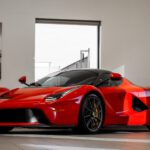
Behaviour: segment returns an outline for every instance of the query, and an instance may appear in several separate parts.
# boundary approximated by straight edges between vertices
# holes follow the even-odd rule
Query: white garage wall
[[[150,10],[149,8],[150,4],[150,0],[0,0],[0,20],[3,24],[3,45],[2,50],[3,56],[2,61],[2,79],[0,82],[0,86],[6,86],[11,88],[16,87],[20,85],[17,81],[18,77],[22,75],[27,75],[30,81],[34,80],[34,59],[35,25],[35,18],[65,19],[94,20],[102,20],[102,53],[101,51],[102,63],[101,61],[102,68],[109,69],[113,70],[117,68],[125,68],[124,72],[127,77],[134,82],[138,84],[145,85],[150,85],[150,71],[149,67],[150,61],[149,56],[150,58]]]

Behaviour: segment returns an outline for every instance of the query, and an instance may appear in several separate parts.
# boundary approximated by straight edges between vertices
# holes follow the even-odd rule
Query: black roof
[[[65,72],[76,71],[87,71],[94,72],[100,75],[104,73],[110,73],[112,72],[107,70],[101,69],[86,69],[80,68],[82,69],[74,69],[62,71],[58,71],[58,72],[51,73],[48,75],[47,76],[49,77],[54,76],[61,73]]]
[[[63,71],[61,72],[74,71],[91,71],[99,73],[108,73],[112,72],[107,70],[101,69],[84,69],[80,68],[82,69],[75,69]]]

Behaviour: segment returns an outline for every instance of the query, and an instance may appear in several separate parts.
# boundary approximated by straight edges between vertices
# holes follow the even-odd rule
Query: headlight
[[[73,88],[72,88],[64,92],[52,95],[47,96],[45,99],[46,102],[47,100],[47,102],[52,100],[56,100],[63,97],[68,94],[77,89],[79,87],[75,87]]]

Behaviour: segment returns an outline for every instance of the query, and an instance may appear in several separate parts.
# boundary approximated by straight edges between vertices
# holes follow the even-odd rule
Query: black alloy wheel
[[[104,109],[101,98],[98,95],[94,94],[91,94],[87,95],[82,104],[80,115],[79,122],[79,128],[83,130],[80,131],[83,131],[87,133],[95,133],[99,131],[102,127],[104,115]]]
[[[147,125],[148,130],[150,130],[150,125]]]

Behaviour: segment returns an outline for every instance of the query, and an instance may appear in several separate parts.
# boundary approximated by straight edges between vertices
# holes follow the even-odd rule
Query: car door
[[[121,82],[122,84],[122,79],[118,80],[112,80],[110,77],[110,73],[106,73],[101,75],[100,76],[98,80],[99,80],[98,83],[99,81],[98,89],[102,92],[105,99],[111,108],[116,112],[120,112],[124,110],[124,101],[126,93],[126,91],[124,89],[120,88]]]

